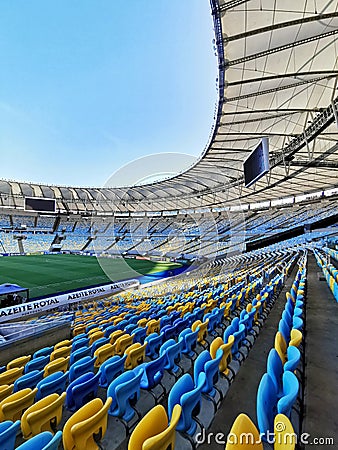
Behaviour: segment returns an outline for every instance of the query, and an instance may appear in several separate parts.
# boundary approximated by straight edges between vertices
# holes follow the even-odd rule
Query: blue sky
[[[213,27],[208,0],[50,0],[1,0],[0,5],[0,147],[1,156],[0,178],[68,185],[101,186],[111,174],[127,163],[145,155],[162,152],[180,152],[198,156],[206,144],[212,123],[216,96],[217,61],[212,47]]]

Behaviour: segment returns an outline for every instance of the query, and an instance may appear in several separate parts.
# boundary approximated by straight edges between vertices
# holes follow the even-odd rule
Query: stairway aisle
[[[318,273],[322,274],[313,255],[309,252],[308,267],[308,279],[306,317],[306,345],[305,349],[306,363],[305,373],[306,377],[305,392],[305,411],[303,425],[303,432],[311,435],[310,440],[315,437],[334,437],[334,445],[324,446],[319,448],[338,448],[338,416],[337,412],[338,398],[338,305],[325,281],[319,281]],[[317,448],[313,444],[305,448]]]
[[[206,434],[213,433],[210,444],[206,442],[198,446],[198,450],[224,450],[225,446],[224,443],[217,443],[215,439],[216,433],[223,433],[225,437],[218,440],[225,440],[236,417],[241,413],[246,413],[257,425],[256,410],[256,397],[258,386],[262,376],[266,371],[266,363],[268,354],[274,343],[274,339],[285,304],[286,294],[290,289],[297,271],[299,265],[295,265],[293,269],[262,328],[256,341],[247,358],[241,367],[224,400],[222,405],[216,414],[210,428],[206,430]]]

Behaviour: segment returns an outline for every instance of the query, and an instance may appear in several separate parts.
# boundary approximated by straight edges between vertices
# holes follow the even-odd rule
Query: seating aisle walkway
[[[262,376],[266,371],[266,366],[267,356],[271,348],[274,344],[274,340],[280,318],[285,305],[285,295],[290,289],[299,266],[296,264],[287,280],[266,321],[254,345],[231,386],[221,407],[217,412],[210,428],[206,431],[206,435],[214,434],[208,445],[207,440],[197,448],[200,450],[224,450],[226,444],[215,442],[215,435],[219,433],[224,433],[223,441],[225,441],[227,436],[236,417],[243,412],[250,416],[253,421],[257,424],[256,411],[256,397],[258,386]]]
[[[308,269],[308,282],[306,316],[306,326],[307,332],[305,337],[306,343],[305,351],[306,359],[305,412],[303,427],[303,431],[314,437],[334,437],[334,445],[328,446],[324,445],[319,448],[338,448],[338,417],[337,413],[338,395],[338,304],[334,298],[325,280],[319,281],[318,274],[322,274],[313,255],[309,252]],[[305,447],[314,449],[315,445],[309,445]]]

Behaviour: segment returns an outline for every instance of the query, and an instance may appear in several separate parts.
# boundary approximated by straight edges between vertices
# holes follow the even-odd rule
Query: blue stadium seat
[[[115,355],[107,360],[101,364],[99,371],[100,375],[99,386],[107,388],[113,380],[124,372],[124,366],[127,355],[125,355],[122,357]]]
[[[94,372],[94,365],[96,357],[92,358],[89,356],[85,356],[87,357],[82,358],[71,365],[69,369],[69,382],[72,382],[80,376],[88,372]]]
[[[26,388],[30,388],[32,389],[36,387],[37,383],[43,379],[43,371],[35,370],[33,370],[18,378],[14,383],[14,385],[13,392],[17,392],[19,390]]]
[[[45,356],[39,356],[31,360],[25,365],[24,372],[26,374],[32,371],[40,370],[44,369],[45,365],[49,363],[50,359],[50,358],[49,354]]]
[[[98,384],[100,376],[98,372],[95,376],[93,372],[89,372],[82,375],[71,383],[69,385],[66,390],[66,406],[69,411],[74,411],[82,407],[83,405],[97,396]]]
[[[143,371],[135,369],[123,373],[112,381],[107,390],[107,397],[112,397],[112,403],[107,414],[117,417],[122,418],[125,422],[129,422],[135,415],[135,411],[133,408],[140,396],[140,383]]]
[[[60,395],[65,391],[67,380],[68,382],[68,371],[64,373],[60,371],[58,371],[42,379],[37,385],[38,391],[36,395],[36,401],[41,399],[51,394],[56,393]]]
[[[54,436],[51,432],[45,431],[33,437],[19,446],[16,450],[58,450],[62,437],[62,432],[58,431]]]
[[[17,433],[20,428],[20,420],[15,421],[17,422],[7,421],[3,421],[5,422],[0,423],[0,446],[1,450],[14,450],[16,437]]]
[[[200,373],[196,387],[190,374],[186,373],[176,381],[169,393],[168,402],[168,414],[170,419],[171,419],[175,405],[180,404],[182,408],[181,416],[178,424],[176,430],[187,433],[192,436],[197,428],[197,425],[193,418],[193,413],[198,414],[200,407],[202,390],[206,381],[206,377],[204,373]]]

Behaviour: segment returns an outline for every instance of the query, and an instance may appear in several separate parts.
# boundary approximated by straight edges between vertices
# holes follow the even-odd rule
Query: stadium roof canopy
[[[206,149],[194,166],[175,177],[159,182],[125,189],[113,188],[72,188],[37,185],[4,181],[0,183],[2,203],[6,205],[4,198],[18,206],[24,196],[39,196],[56,198],[59,205],[66,205],[68,210],[108,212],[112,207],[118,211],[157,211],[196,208],[264,201],[332,188],[338,184],[337,132],[338,118],[337,76],[338,16],[338,0],[210,0],[215,30],[215,44],[217,48],[219,69],[218,84],[219,98],[215,113],[215,121]],[[271,172],[251,187],[245,188],[243,182],[243,162],[251,151],[257,146],[262,136],[267,136],[269,140]]]

